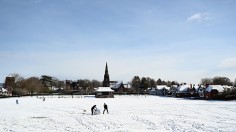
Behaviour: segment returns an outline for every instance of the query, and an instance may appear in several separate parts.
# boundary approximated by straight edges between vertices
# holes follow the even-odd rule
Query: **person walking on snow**
[[[109,115],[108,108],[107,104],[104,103],[104,106],[103,115],[106,110]]]
[[[91,108],[91,112],[93,116],[95,109],[96,111],[96,105],[95,105]]]

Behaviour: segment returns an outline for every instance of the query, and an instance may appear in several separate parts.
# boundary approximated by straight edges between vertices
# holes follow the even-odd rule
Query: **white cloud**
[[[227,58],[222,61],[221,62],[219,66],[222,68],[236,68],[236,58]]]
[[[208,13],[196,13],[187,18],[187,21],[190,22],[197,22],[201,23],[202,22],[210,19],[210,18]]]

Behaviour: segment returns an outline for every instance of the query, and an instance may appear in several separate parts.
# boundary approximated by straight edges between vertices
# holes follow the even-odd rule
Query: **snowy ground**
[[[96,132],[111,131],[162,131],[197,131],[195,132],[204,131],[212,132],[223,131],[236,131],[236,101],[215,101],[193,100],[175,98],[152,96],[140,96],[129,95],[125,96],[116,96],[113,98],[100,99],[89,96],[74,96],[74,98],[71,96],[45,96],[46,100],[43,102],[41,97],[25,97],[0,99],[0,131],[8,132],[9,131],[13,132],[38,131],[40,132],[45,131],[52,131],[56,132],[63,131],[73,132],[82,131],[92,131]],[[102,113],[103,107],[103,103],[107,103],[110,114],[91,115],[90,109],[95,103]],[[18,98],[19,104],[15,103]]]

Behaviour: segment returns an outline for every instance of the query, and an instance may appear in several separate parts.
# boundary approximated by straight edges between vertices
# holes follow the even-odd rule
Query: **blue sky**
[[[106,62],[108,63],[109,72],[111,80],[129,81],[136,75],[143,77],[150,77],[156,79],[160,78],[164,80],[174,80],[180,82],[195,83],[199,83],[202,78],[220,76],[224,76],[230,78],[232,82],[236,77],[236,23],[236,0],[172,0],[167,1],[161,0],[82,0],[0,0],[0,62],[1,66],[0,71],[0,81],[4,82],[6,76],[12,73],[18,73],[25,77],[47,75],[51,75],[63,80],[68,79],[74,80],[81,79],[96,79],[102,81]]]

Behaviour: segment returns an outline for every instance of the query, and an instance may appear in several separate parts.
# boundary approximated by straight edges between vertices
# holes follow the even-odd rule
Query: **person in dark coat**
[[[95,105],[91,108],[91,112],[93,116],[95,109],[96,111],[96,105]]]
[[[103,115],[106,110],[109,115],[108,108],[107,104],[104,103],[104,106]]]

